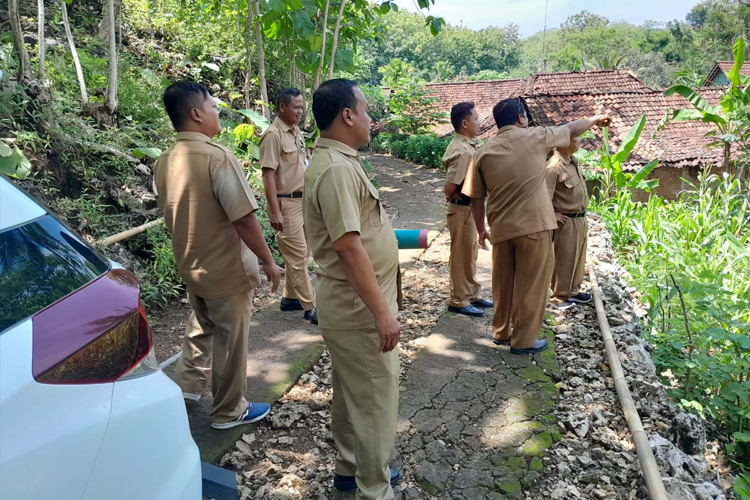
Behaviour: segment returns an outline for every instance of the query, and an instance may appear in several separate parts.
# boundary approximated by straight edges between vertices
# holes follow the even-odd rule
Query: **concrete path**
[[[324,348],[324,344],[317,328],[302,320],[302,312],[279,312],[279,302],[275,302],[254,315],[249,337],[247,400],[275,403],[295,383],[298,377],[313,365]],[[445,224],[445,208],[432,200],[439,199],[443,181],[440,172],[421,168],[387,156],[372,155],[373,169],[379,180],[383,203],[396,229],[432,229],[441,230]],[[251,426],[241,426],[228,430],[218,431],[211,428],[209,414],[212,398],[208,387],[199,403],[186,402],[191,429],[194,438],[200,449],[202,460],[216,464],[225,452],[233,447],[242,434],[251,430]],[[424,250],[409,250],[399,252],[402,270],[418,259]],[[174,364],[164,370],[169,375],[174,374]]]
[[[381,200],[390,218],[394,229],[427,229],[439,231],[445,227],[446,221],[445,203],[441,204],[444,181],[444,174],[440,171],[413,165],[393,157],[384,155],[369,155],[378,180]],[[422,250],[399,250],[400,265],[403,270],[416,261],[422,254]]]
[[[559,379],[559,371],[553,347],[540,355],[511,355],[508,347],[496,347],[491,340],[491,310],[482,318],[472,318],[448,313],[444,314],[411,365],[401,388],[398,449],[406,462],[404,468],[407,483],[399,494],[400,498],[439,499],[521,499],[525,490],[541,477],[543,453],[560,437],[552,412],[559,392],[552,379]],[[487,292],[490,287],[490,252],[479,252],[478,278]],[[545,332],[542,336],[552,342],[552,332]]]

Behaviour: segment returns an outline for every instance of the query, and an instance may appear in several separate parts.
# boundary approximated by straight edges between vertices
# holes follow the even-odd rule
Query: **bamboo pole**
[[[610,369],[621,406],[633,439],[637,454],[650,496],[652,500],[669,500],[654,456],[649,443],[649,439],[644,429],[633,400],[620,362],[619,356],[605,312],[601,293],[598,284],[593,265],[589,265],[589,275],[596,307],[597,317],[605,347]]]
[[[164,223],[163,217],[155,220],[134,228],[127,230],[97,241],[95,246],[107,246],[111,244],[116,243],[141,233],[156,225]]]

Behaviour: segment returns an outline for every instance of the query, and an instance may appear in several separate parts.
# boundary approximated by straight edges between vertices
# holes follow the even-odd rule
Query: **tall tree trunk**
[[[106,105],[110,113],[114,113],[117,109],[118,81],[118,59],[117,46],[115,33],[115,9],[114,0],[107,0],[108,11],[109,39],[109,84],[106,97]]]
[[[44,85],[45,77],[45,13],[44,0],[38,0],[38,69],[37,78],[40,84]]]
[[[28,81],[32,79],[32,73],[29,55],[24,42],[24,36],[20,22],[20,17],[18,3],[19,0],[9,0],[8,5],[9,14],[14,43],[17,51],[20,63],[18,77],[18,81],[26,80]]]
[[[88,104],[89,100],[86,86],[80,62],[75,45],[68,18],[67,7],[65,0],[60,0],[64,27],[67,39],[71,52],[75,67],[81,93],[82,103],[84,104]]]
[[[263,115],[268,119],[270,119],[270,108],[265,104],[269,104],[266,77],[265,62],[263,48],[263,43],[260,19],[260,11],[259,0],[253,0],[255,13],[255,27],[256,43],[258,54],[258,61],[260,82],[261,98],[264,104],[263,107]]]
[[[316,72],[315,77],[313,84],[313,90],[316,90],[320,86],[322,76],[325,59],[327,39],[327,32],[328,16],[330,4],[330,0],[326,0],[326,5],[325,7],[323,21],[321,29],[322,31],[322,36],[321,57],[319,66]]]
[[[341,0],[341,4],[335,26],[332,43],[332,47],[330,63],[328,75],[328,79],[332,79],[334,71],[335,65],[335,59],[338,43],[340,29],[345,7],[347,0]]]
[[[246,61],[244,95],[245,108],[248,109],[251,107],[251,100],[250,96],[252,76],[252,30],[254,14],[253,15],[254,8],[253,1],[249,0],[248,3],[246,20],[245,25],[245,38],[244,36],[246,55]]]

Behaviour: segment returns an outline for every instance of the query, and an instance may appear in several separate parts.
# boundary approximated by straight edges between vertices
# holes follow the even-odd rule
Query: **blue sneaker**
[[[448,305],[448,311],[451,312],[464,315],[476,317],[480,317],[484,316],[484,311],[473,306],[474,305],[469,305],[461,308]]]
[[[570,299],[563,301],[555,305],[556,308],[563,311],[576,307],[576,303]]]
[[[482,299],[480,298],[480,299],[475,301],[471,303],[471,305],[477,308],[493,308],[494,304],[491,300]]]
[[[574,296],[568,297],[568,301],[585,304],[586,303],[590,303],[593,299],[592,295],[586,293],[580,292]]]
[[[545,340],[538,340],[532,347],[523,349],[516,349],[511,346],[510,352],[513,354],[534,354],[539,353],[545,351],[548,347],[548,342]]]
[[[356,489],[357,485],[355,480],[355,476],[344,476],[335,474],[333,484],[336,489],[340,491],[350,491]],[[391,486],[394,486],[402,479],[399,471],[395,469],[390,469],[390,482]]]
[[[291,299],[282,297],[280,305],[280,311],[298,311],[305,310],[301,304],[298,299]]]
[[[266,417],[270,411],[270,405],[267,403],[256,403],[248,402],[247,410],[239,417],[236,420],[224,423],[218,423],[212,422],[212,428],[222,430],[242,425],[256,422]]]

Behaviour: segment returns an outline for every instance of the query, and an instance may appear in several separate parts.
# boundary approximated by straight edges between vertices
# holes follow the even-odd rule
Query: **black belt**
[[[304,197],[302,192],[294,192],[296,193],[288,194],[277,194],[277,198],[289,198],[296,199]]]
[[[451,199],[450,198],[449,203],[461,206],[471,206],[471,202],[470,201],[462,200]]]
[[[585,217],[587,213],[587,210],[582,211],[584,212],[572,214],[570,213],[564,213],[561,215],[563,215],[569,218],[576,218]]]

